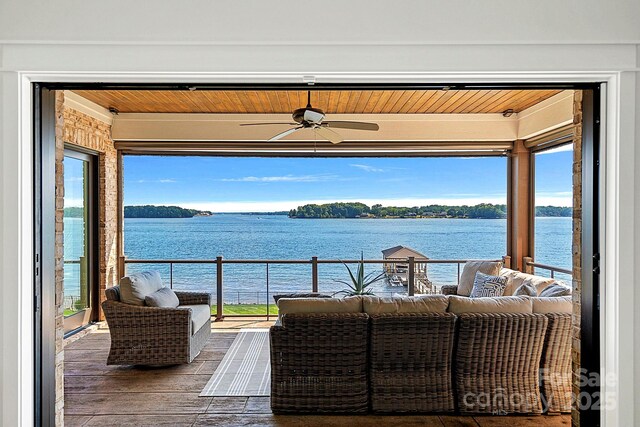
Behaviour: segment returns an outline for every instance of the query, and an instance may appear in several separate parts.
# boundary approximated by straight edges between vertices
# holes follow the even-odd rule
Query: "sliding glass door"
[[[64,325],[65,333],[81,328],[93,320],[94,299],[96,282],[95,278],[96,264],[95,236],[94,229],[96,222],[94,205],[95,199],[94,193],[96,188],[95,181],[96,176],[94,156],[89,154],[66,149],[64,160],[64,214],[63,218],[64,226]]]

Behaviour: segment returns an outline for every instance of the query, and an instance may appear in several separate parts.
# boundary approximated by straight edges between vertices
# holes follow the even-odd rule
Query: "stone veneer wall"
[[[56,425],[61,427],[64,423],[64,358],[63,337],[64,333],[63,322],[63,277],[64,271],[63,254],[64,222],[64,149],[66,144],[92,150],[98,154],[98,218],[99,223],[98,234],[99,256],[99,302],[105,299],[105,289],[117,283],[117,224],[118,220],[117,203],[117,169],[118,165],[116,149],[111,138],[111,125],[64,106],[64,93],[59,90],[56,94],[56,198],[55,202],[56,210],[55,240],[56,248],[56,353]],[[104,319],[102,309],[98,307],[100,320]]]
[[[573,289],[572,296],[573,300],[572,347],[573,395],[580,396],[580,362],[581,348],[580,344],[581,304],[581,298],[582,240],[582,127],[582,91],[576,90],[574,96],[574,113],[573,160],[573,234],[572,251]],[[572,426],[579,426],[579,411],[574,407],[571,414]]]

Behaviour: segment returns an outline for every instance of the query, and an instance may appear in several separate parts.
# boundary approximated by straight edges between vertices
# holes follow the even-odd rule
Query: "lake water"
[[[494,219],[291,219],[285,216],[270,216],[220,214],[210,217],[197,217],[185,219],[125,219],[125,253],[128,258],[143,259],[215,259],[217,255],[229,259],[292,259],[307,260],[314,256],[324,259],[357,259],[363,252],[365,259],[381,259],[383,249],[399,245],[409,246],[432,259],[498,259],[506,253],[506,220]],[[564,268],[571,268],[571,218],[536,218],[536,261]],[[266,303],[266,265],[224,265],[224,298],[226,302]],[[311,265],[276,265],[269,265],[269,293],[311,291]],[[177,289],[204,289],[215,293],[216,273],[215,265],[191,265],[173,266],[173,286]],[[319,268],[319,291],[334,292],[345,287],[332,279],[347,279],[348,275],[343,265],[321,264]],[[428,266],[428,278],[437,285],[456,283],[457,265],[432,265]],[[128,272],[152,269],[159,270],[167,284],[170,276],[168,265],[146,265],[128,264]],[[382,280],[373,286],[378,294],[401,293],[407,288],[390,286]],[[67,293],[73,293],[73,283],[77,273],[72,266],[66,266]],[[81,219],[66,218],[65,231],[81,225]],[[381,265],[366,265],[366,271],[381,271]],[[68,260],[75,254],[64,253]]]

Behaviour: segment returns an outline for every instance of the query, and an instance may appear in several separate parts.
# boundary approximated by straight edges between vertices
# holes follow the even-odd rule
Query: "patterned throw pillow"
[[[485,274],[481,272],[477,272],[475,278],[472,290],[469,298],[492,297],[499,297],[503,295],[507,285],[508,278],[503,276],[494,276]]]
[[[540,293],[539,297],[559,297],[571,295],[572,289],[567,286],[559,282],[555,282],[547,287]]]
[[[523,283],[520,287],[519,286],[513,294],[515,296],[527,296],[536,297],[537,295],[537,291],[535,287],[530,284],[526,283]]]

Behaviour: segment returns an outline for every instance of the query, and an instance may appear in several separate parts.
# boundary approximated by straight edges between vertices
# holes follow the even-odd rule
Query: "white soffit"
[[[111,136],[117,141],[263,141],[293,126],[285,125],[239,126],[244,123],[293,122],[289,114],[189,114],[131,113],[115,116]],[[335,129],[347,141],[514,141],[518,136],[517,116],[505,117],[500,114],[330,114],[326,120],[353,120],[379,123],[379,131],[362,131],[343,129]],[[283,139],[287,141],[313,141],[315,137],[313,130],[305,129]]]

